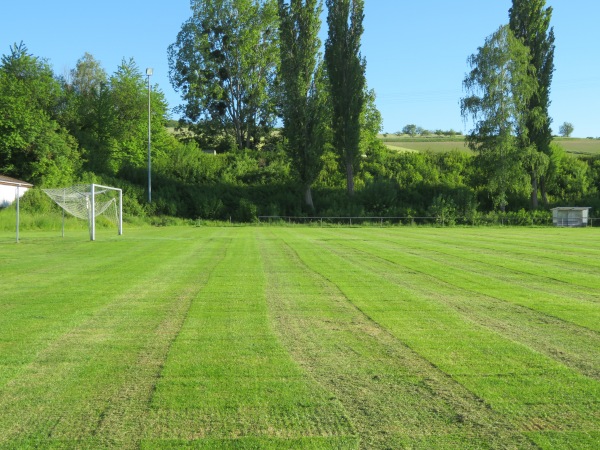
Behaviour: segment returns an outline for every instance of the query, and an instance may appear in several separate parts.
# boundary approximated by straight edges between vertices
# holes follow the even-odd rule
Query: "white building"
[[[552,209],[553,217],[553,224],[558,227],[585,227],[588,225],[589,213],[590,207],[557,207]]]
[[[13,203],[16,199],[17,194],[17,190],[19,197],[22,197],[26,191],[33,187],[33,185],[27,182],[19,180],[6,176],[0,175],[0,208],[6,207]]]

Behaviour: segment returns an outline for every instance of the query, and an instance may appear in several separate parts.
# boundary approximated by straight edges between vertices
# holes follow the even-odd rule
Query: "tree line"
[[[144,165],[146,152],[148,113],[147,104],[148,100],[143,76],[133,59],[124,60],[110,77],[92,55],[86,53],[68,74],[58,77],[53,74],[51,66],[45,59],[29,53],[24,43],[12,45],[9,53],[1,57],[0,69],[0,172],[44,186],[63,185],[98,175],[115,176],[127,169]],[[163,125],[167,116],[167,106],[163,95],[158,89],[152,93],[152,124],[157,133],[153,137],[157,158],[162,158],[176,143]]]
[[[170,119],[164,95],[156,85],[151,92],[153,203],[144,202],[148,112],[146,80],[133,59],[125,59],[110,76],[93,56],[85,53],[68,74],[56,77],[46,59],[30,54],[24,44],[14,44],[0,62],[0,173],[48,187],[93,181],[122,186],[125,191],[127,212],[142,215],[171,215],[194,218],[250,220],[258,215],[334,214],[422,215],[443,209],[465,215],[497,209],[501,211],[538,208],[538,195],[545,206],[558,202],[598,202],[600,162],[597,158],[578,159],[568,155],[552,141],[548,111],[550,87],[553,71],[554,35],[550,23],[552,11],[543,0],[513,0],[508,24],[495,31],[469,60],[471,70],[463,81],[468,95],[461,100],[461,112],[475,124],[465,139],[476,156],[454,152],[445,155],[397,153],[388,149],[377,137],[383,122],[365,78],[366,60],[361,53],[364,11],[364,0],[284,0],[192,0],[190,15],[168,50],[171,83],[184,101],[177,109],[181,117],[176,134],[169,131]],[[319,39],[323,6],[327,8],[328,35],[324,45]],[[406,130],[416,133],[420,128],[412,125]]]
[[[320,54],[321,43],[318,36],[321,26],[322,1],[318,0],[194,0],[192,4],[192,17],[183,25],[175,43],[169,47],[170,78],[174,87],[182,93],[185,104],[180,107],[185,123],[203,147],[218,145],[246,149],[257,149],[271,133],[277,118],[283,120],[283,134],[292,165],[303,188],[306,205],[313,208],[311,186],[322,166],[321,157],[326,146],[330,144],[337,153],[340,168],[345,174],[348,195],[354,194],[354,177],[360,162],[361,135],[369,131],[361,126],[361,116],[368,114],[365,110],[368,96],[365,75],[366,62],[360,52],[364,13],[364,0],[326,0],[328,30],[324,58]],[[376,134],[381,127],[381,120],[373,125]]]

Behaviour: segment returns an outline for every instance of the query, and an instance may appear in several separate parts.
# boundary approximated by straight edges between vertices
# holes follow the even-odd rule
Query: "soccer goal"
[[[96,222],[96,218],[100,216],[104,217],[117,226],[118,231],[118,235],[122,235],[122,189],[94,184],[89,185],[77,185],[64,188],[42,189],[48,196],[63,209],[63,237],[64,235],[64,215],[65,211],[70,214],[83,220],[87,220],[89,225],[90,240],[95,241]]]

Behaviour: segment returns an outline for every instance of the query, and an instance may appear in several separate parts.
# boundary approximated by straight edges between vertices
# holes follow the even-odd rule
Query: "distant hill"
[[[568,152],[577,155],[596,155],[600,154],[600,139],[596,138],[597,139],[570,138],[566,138],[558,137],[553,139],[558,143]]]
[[[406,135],[397,136],[397,135],[388,134],[387,136],[381,135],[379,136],[389,149],[405,152],[418,151],[430,151],[435,153],[446,152],[456,150],[472,153],[465,145],[465,139],[463,135],[453,136],[437,136],[413,137]]]
[[[465,136],[437,136],[413,137],[406,135],[399,136],[388,134],[387,136],[381,135],[379,136],[387,147],[391,149],[403,152],[420,151],[430,151],[436,153],[456,150],[473,153],[465,144]],[[600,154],[600,139],[567,138],[555,137],[554,140],[559,144],[569,153],[576,155],[595,155]]]

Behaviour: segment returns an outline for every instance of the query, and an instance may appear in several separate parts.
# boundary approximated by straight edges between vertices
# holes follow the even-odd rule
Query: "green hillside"
[[[472,151],[466,147],[464,140],[464,136],[446,137],[412,137],[404,135],[400,136],[392,135],[379,135],[384,143],[389,149],[401,151],[429,151],[438,153],[456,150],[472,153]],[[600,139],[564,138],[558,137],[554,140],[563,147],[567,153],[575,155],[595,155],[600,154]]]

